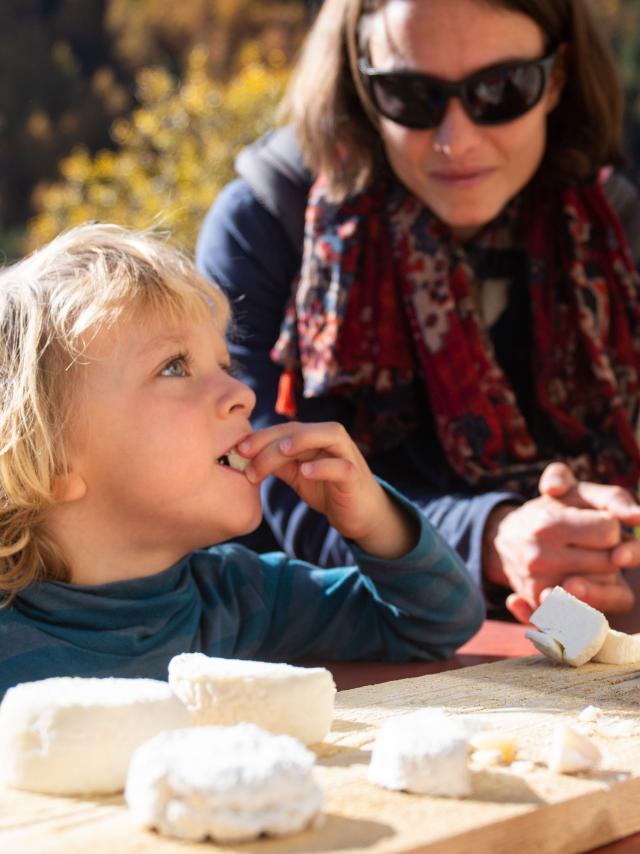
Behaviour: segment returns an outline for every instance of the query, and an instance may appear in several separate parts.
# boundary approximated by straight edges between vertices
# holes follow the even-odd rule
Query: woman
[[[197,259],[202,270],[226,289],[235,304],[238,329],[234,352],[244,380],[260,391],[259,425],[296,412],[298,418],[342,420],[364,448],[375,471],[410,495],[462,556],[491,601],[502,602],[523,621],[555,583],[610,614],[630,609],[634,597],[620,570],[640,565],[640,545],[624,533],[640,521],[640,508],[633,499],[640,467],[635,431],[639,403],[640,287],[629,246],[640,256],[640,203],[633,187],[613,173],[603,191],[603,171],[620,163],[621,94],[613,61],[583,0],[326,0],[311,33],[287,98],[292,130],[281,131],[244,154],[238,164],[246,178],[229,186],[217,199],[200,234]],[[334,532],[304,512],[293,496],[271,482],[263,494],[272,533],[283,548],[326,565],[343,559]],[[302,208],[306,204],[304,251],[300,260]]]

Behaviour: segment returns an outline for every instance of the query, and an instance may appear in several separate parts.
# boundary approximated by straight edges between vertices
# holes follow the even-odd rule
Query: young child
[[[70,230],[31,256],[0,273],[0,597],[0,694],[18,682],[63,675],[166,677],[169,658],[181,652],[200,651],[210,655],[268,660],[445,658],[477,630],[483,617],[482,603],[462,562],[407,500],[374,478],[357,448],[340,425],[287,423],[253,433],[249,422],[255,394],[232,376],[224,336],[230,310],[223,295],[197,274],[189,259],[161,239],[110,225],[87,224]],[[358,565],[325,571],[278,554],[259,555],[236,543],[216,544],[252,531],[260,523],[259,483],[275,473],[350,540]],[[249,462],[245,472],[229,465],[232,448]]]

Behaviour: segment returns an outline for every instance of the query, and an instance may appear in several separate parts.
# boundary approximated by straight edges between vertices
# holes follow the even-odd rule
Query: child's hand
[[[257,431],[237,446],[242,455],[252,460],[244,473],[252,483],[258,483],[271,474],[290,485],[310,507],[326,515],[329,521],[342,535],[355,541],[364,551],[379,557],[395,558],[407,553],[414,547],[417,537],[416,524],[383,489],[373,475],[359,450],[342,425],[333,422],[315,423],[288,422]]]

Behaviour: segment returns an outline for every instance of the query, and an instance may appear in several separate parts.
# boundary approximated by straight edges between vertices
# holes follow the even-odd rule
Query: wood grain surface
[[[0,789],[0,850],[5,854],[142,854],[153,852],[249,852],[259,854],[302,854],[306,852],[391,854],[395,852],[441,852],[445,854],[552,854],[585,851],[640,830],[640,736],[613,738],[593,737],[606,754],[602,767],[591,773],[574,776],[551,774],[543,763],[550,733],[557,721],[574,720],[587,704],[600,706],[605,720],[617,716],[637,720],[640,728],[640,668],[588,664],[578,670],[556,666],[537,655],[339,692],[331,735],[318,748],[317,776],[325,791],[326,800],[322,826],[295,836],[222,847],[208,843],[196,845],[165,839],[134,826],[121,796],[88,799],[58,798]],[[531,760],[534,768],[523,774],[503,767],[474,772],[472,797],[462,799],[433,798],[383,790],[367,783],[366,774],[372,741],[380,724],[387,718],[428,706],[441,706],[453,713],[481,715],[496,729],[516,736],[520,758]]]

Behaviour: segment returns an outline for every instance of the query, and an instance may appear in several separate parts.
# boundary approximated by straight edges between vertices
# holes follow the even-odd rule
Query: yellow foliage
[[[248,65],[227,84],[217,84],[207,74],[206,56],[200,47],[191,54],[184,79],[178,81],[162,68],[144,69],[137,79],[139,106],[128,119],[117,119],[112,128],[112,136],[118,147],[115,151],[101,151],[92,157],[82,148],[74,150],[60,165],[61,180],[38,187],[35,196],[36,215],[28,227],[29,250],[41,245],[69,226],[88,220],[117,222],[131,227],[144,228],[154,225],[170,229],[175,239],[192,250],[203,217],[218,191],[234,177],[233,160],[240,148],[254,140],[272,126],[275,109],[282,95],[288,73],[280,63],[274,68],[253,63]]]

